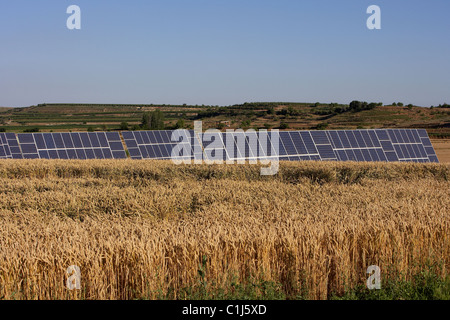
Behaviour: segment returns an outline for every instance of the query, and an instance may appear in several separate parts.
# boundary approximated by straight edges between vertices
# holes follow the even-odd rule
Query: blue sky
[[[336,102],[347,103],[354,99],[387,103],[397,101],[427,106],[450,102],[450,2],[446,0],[419,1],[415,0],[333,0],[159,0],[155,1],[57,0],[0,0],[0,106],[20,107],[43,103],[65,102],[69,103],[192,104],[228,105],[256,101]],[[67,30],[67,7],[73,3],[81,8],[81,30]],[[381,7],[381,30],[367,30],[367,7],[373,4]]]

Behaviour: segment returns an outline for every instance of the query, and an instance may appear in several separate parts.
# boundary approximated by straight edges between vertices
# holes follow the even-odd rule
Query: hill
[[[144,112],[153,111],[159,108],[165,114],[165,126],[172,129],[179,119],[183,119],[186,128],[193,127],[194,120],[203,120],[203,129],[212,128],[245,128],[316,129],[320,129],[393,128],[426,128],[431,136],[440,137],[450,137],[450,108],[446,105],[442,107],[428,108],[413,106],[383,106],[379,104],[371,104],[358,108],[354,108],[350,105],[337,104],[278,102],[257,102],[231,106],[179,105],[123,105],[101,104],[43,104],[22,108],[9,108],[0,113],[0,127],[7,131],[18,132],[37,127],[40,131],[85,131],[90,127],[95,130],[118,130],[124,122],[130,129],[140,124]]]

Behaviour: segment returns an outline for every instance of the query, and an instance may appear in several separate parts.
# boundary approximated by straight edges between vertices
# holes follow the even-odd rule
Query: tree
[[[158,110],[153,111],[151,115],[150,122],[150,130],[164,130],[165,127],[164,122],[164,115],[159,108]]]
[[[355,112],[361,111],[362,107],[362,103],[359,101],[355,100],[351,102],[349,106],[349,110]]]
[[[287,123],[283,122],[281,122],[279,128],[282,130],[288,129],[289,127],[289,125]]]
[[[129,130],[129,126],[127,122],[122,122],[120,125],[120,130],[123,131],[127,131]]]
[[[272,115],[276,114],[275,113],[274,107],[272,106],[270,106],[267,110],[267,114]]]
[[[241,128],[246,128],[250,127],[251,123],[250,119],[249,119],[242,121],[241,126]]]
[[[329,124],[325,122],[323,123],[319,123],[316,127],[317,130],[325,130],[329,125]]]
[[[185,121],[183,119],[179,119],[175,125],[175,129],[184,129],[185,127]]]
[[[143,115],[140,127],[144,130],[164,130],[164,116],[160,109],[158,109],[152,112],[145,112]]]
[[[40,132],[40,129],[36,127],[37,128],[31,128],[23,130],[24,133],[35,133]]]
[[[151,116],[149,112],[145,112],[143,115],[141,123],[141,128],[145,130],[151,129],[150,128],[150,116]]]

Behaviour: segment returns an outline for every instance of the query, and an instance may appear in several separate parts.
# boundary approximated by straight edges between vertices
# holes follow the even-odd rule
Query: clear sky
[[[400,102],[427,106],[450,102],[450,1],[446,0],[339,0],[132,0],[128,1],[108,0],[0,0],[0,106],[18,107],[44,103],[59,103],[202,104],[227,105],[258,101],[327,102],[349,103],[353,99],[387,103]],[[381,8],[381,30],[370,30],[366,27],[367,7],[374,4]],[[81,8],[81,30],[67,30],[67,7],[73,3]]]

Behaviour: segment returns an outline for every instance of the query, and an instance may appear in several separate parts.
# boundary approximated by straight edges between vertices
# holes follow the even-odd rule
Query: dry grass
[[[439,161],[442,163],[450,163],[450,139],[433,139],[432,142],[434,148],[438,157]]]
[[[176,166],[169,162],[145,161],[6,161],[0,161],[0,297],[7,299],[124,299],[143,298],[154,299],[172,293],[171,297],[178,299],[181,288],[198,286],[202,259],[206,257],[203,282],[209,288],[232,290],[231,282],[244,283],[253,277],[282,284],[282,291],[290,297],[307,290],[311,299],[325,299],[333,292],[339,292],[365,281],[367,266],[374,264],[379,265],[385,277],[387,270],[402,273],[406,279],[425,264],[432,264],[437,275],[447,276],[450,260],[449,232],[450,222],[450,166],[431,164],[382,164],[313,162],[283,163],[278,176],[260,177],[258,166],[192,165]],[[65,285],[66,270],[69,265],[79,265],[82,275],[82,291],[68,291]]]

